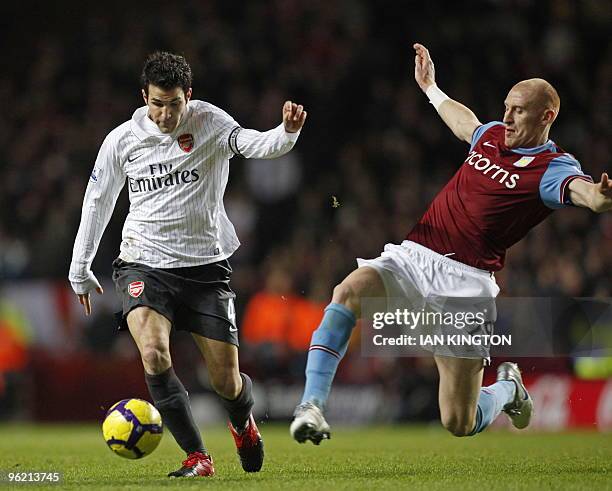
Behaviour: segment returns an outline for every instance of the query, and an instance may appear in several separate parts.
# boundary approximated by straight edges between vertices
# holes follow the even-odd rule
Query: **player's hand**
[[[596,183],[596,192],[595,201],[596,211],[602,212],[612,210],[612,182],[609,178],[607,173],[603,173],[601,177],[601,181],[598,183]]]
[[[80,304],[84,306],[85,313],[87,316],[91,314],[92,310],[90,296],[90,292],[95,291],[99,294],[103,294],[103,289],[95,276],[90,270],[87,275],[87,279],[85,281],[77,283],[72,283],[72,286],[76,294]]]
[[[84,306],[85,314],[85,315],[89,316],[91,314],[92,310],[91,305],[90,294],[89,292],[85,294],[77,294],[78,299],[80,304]],[[99,294],[103,294],[103,289],[100,287],[98,287],[94,290]]]
[[[424,93],[431,85],[435,84],[435,73],[434,64],[426,47],[416,42],[413,46],[415,53],[415,80]]]
[[[290,101],[286,101],[283,107],[282,113],[283,115],[283,123],[286,131],[290,133],[294,133],[300,130],[304,124],[307,114],[302,105],[299,105]]]

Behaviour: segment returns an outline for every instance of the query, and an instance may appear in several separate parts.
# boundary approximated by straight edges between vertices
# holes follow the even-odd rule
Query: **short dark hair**
[[[158,51],[148,56],[144,64],[141,76],[141,85],[147,95],[149,84],[168,90],[179,87],[186,93],[192,85],[192,73],[191,68],[183,56],[178,55],[162,51]]]

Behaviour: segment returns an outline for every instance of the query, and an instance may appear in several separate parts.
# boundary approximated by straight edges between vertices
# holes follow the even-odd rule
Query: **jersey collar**
[[[523,148],[521,147],[517,148],[509,149],[511,152],[523,155],[535,155],[547,151],[553,152],[556,151],[556,145],[553,141],[549,139],[546,143],[535,147]]]
[[[178,133],[185,124],[191,114],[191,108],[188,103],[185,114],[177,128],[171,134],[165,134],[160,131],[152,120],[148,116],[148,107],[146,106],[139,107],[133,114],[130,124],[132,132],[142,141],[149,140],[160,142],[167,140],[173,140]]]

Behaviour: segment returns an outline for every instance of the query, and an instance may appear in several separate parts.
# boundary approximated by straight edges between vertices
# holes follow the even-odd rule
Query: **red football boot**
[[[169,473],[167,477],[208,477],[213,476],[215,472],[212,457],[209,455],[199,452],[193,452],[188,455],[186,460],[182,462],[182,467],[176,471]]]
[[[246,427],[242,432],[238,433],[231,423],[227,423],[234,439],[239,457],[244,471],[247,472],[258,472],[262,468],[264,457],[264,448],[263,441],[260,434],[252,414],[251,413]]]

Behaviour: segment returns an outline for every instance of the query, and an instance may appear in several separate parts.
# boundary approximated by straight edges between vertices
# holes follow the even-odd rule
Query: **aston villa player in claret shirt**
[[[294,439],[301,443],[309,440],[316,444],[330,436],[330,428],[324,417],[325,407],[337,367],[346,350],[353,327],[361,315],[361,300],[367,298],[403,299],[411,306],[429,306],[433,299],[473,298],[494,300],[499,292],[493,273],[503,267],[506,251],[555,210],[571,206],[583,207],[599,213],[612,209],[612,186],[605,173],[597,184],[582,171],[579,161],[549,138],[549,131],[559,112],[561,100],[552,85],[543,79],[523,80],[512,87],[505,100],[503,120],[482,124],[471,110],[446,95],[436,86],[434,66],[428,51],[423,45],[415,44],[415,80],[455,136],[471,145],[468,154],[453,177],[435,198],[425,213],[400,245],[387,244],[380,257],[369,260],[358,259],[358,268],[336,287],[320,325],[313,335],[308,357],[304,395],[296,409],[290,431]],[[515,427],[521,429],[528,426],[533,412],[533,401],[523,383],[520,370],[515,363],[504,362],[497,369],[497,383],[482,388],[483,368],[489,358],[489,346],[482,346],[472,352],[433,354],[439,373],[439,403],[442,425],[455,436],[472,436],[484,430],[501,412],[505,412]],[[484,334],[490,334],[495,313],[479,326]]]

